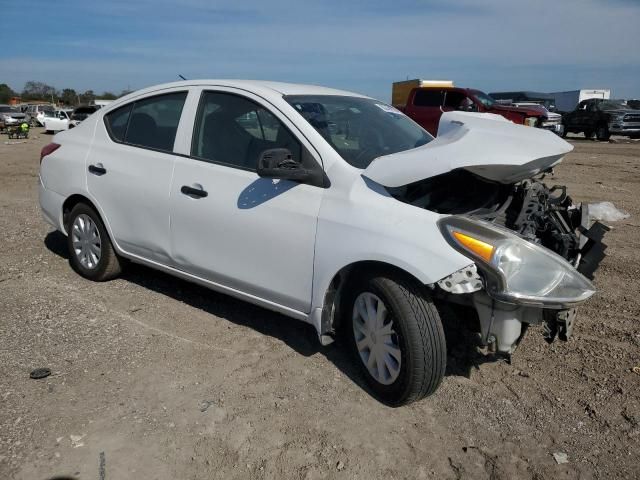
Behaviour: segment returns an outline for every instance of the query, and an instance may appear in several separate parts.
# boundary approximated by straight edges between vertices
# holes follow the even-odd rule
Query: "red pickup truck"
[[[488,95],[480,90],[450,86],[440,86],[432,85],[415,87],[407,90],[413,81],[394,83],[392,95],[394,107],[398,108],[432,134],[436,135],[440,118],[443,112],[456,110],[499,114],[515,123],[549,129],[559,134],[562,126],[559,121],[555,122],[548,118],[546,108],[535,105],[524,107],[517,107],[509,105],[501,105]],[[406,99],[403,105],[402,98]]]

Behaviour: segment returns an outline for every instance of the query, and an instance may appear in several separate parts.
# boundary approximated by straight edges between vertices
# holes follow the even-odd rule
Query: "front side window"
[[[353,166],[362,169],[366,168],[375,158],[419,147],[431,141],[433,137],[421,127],[395,108],[372,99],[356,97],[327,95],[308,96],[304,95],[292,95],[283,97],[310,125],[314,127],[343,159]]]
[[[255,171],[260,154],[267,149],[284,148],[291,150],[293,161],[301,162],[301,145],[284,125],[268,110],[248,99],[234,94],[207,91],[202,94],[193,135],[191,155],[197,158]]]
[[[183,107],[187,96],[187,92],[178,92],[145,98],[119,108],[105,115],[105,120],[109,133],[114,140],[125,143],[157,150],[169,152],[173,150],[175,138]]]
[[[446,93],[444,107],[454,109],[458,109],[468,104],[464,102],[468,99],[467,98],[466,94],[456,91],[450,91]]]

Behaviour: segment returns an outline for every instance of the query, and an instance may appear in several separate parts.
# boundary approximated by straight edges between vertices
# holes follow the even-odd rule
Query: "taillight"
[[[44,146],[41,151],[40,156],[40,163],[42,163],[43,158],[48,155],[49,155],[58,149],[61,145],[53,142]]]

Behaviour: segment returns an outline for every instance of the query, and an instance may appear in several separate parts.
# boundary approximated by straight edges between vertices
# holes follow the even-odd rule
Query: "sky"
[[[360,92],[389,102],[392,82],[409,78],[453,80],[457,86],[477,88],[485,91],[530,90],[546,92],[593,88],[610,88],[615,98],[640,98],[640,0],[317,0],[246,0],[230,2],[211,0],[34,0],[27,2],[0,0],[0,81],[20,91],[28,80],[42,81],[57,88],[118,92],[186,78],[240,78],[311,83]]]

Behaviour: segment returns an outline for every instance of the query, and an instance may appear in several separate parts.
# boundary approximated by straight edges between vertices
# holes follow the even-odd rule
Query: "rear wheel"
[[[83,203],[78,203],[69,214],[67,228],[68,232],[67,239],[70,264],[75,271],[85,278],[95,281],[105,281],[114,278],[121,273],[121,263],[114,250],[105,227],[99,216],[94,209]]]
[[[418,285],[393,276],[375,275],[361,279],[347,297],[344,313],[349,316],[348,329],[349,343],[368,383],[375,394],[380,400],[392,406],[399,406],[419,400],[436,391],[444,375],[446,363],[446,343],[441,321],[435,306]]]
[[[596,130],[596,134],[597,140],[602,141],[608,141],[611,135],[606,124],[602,124],[598,126]]]

